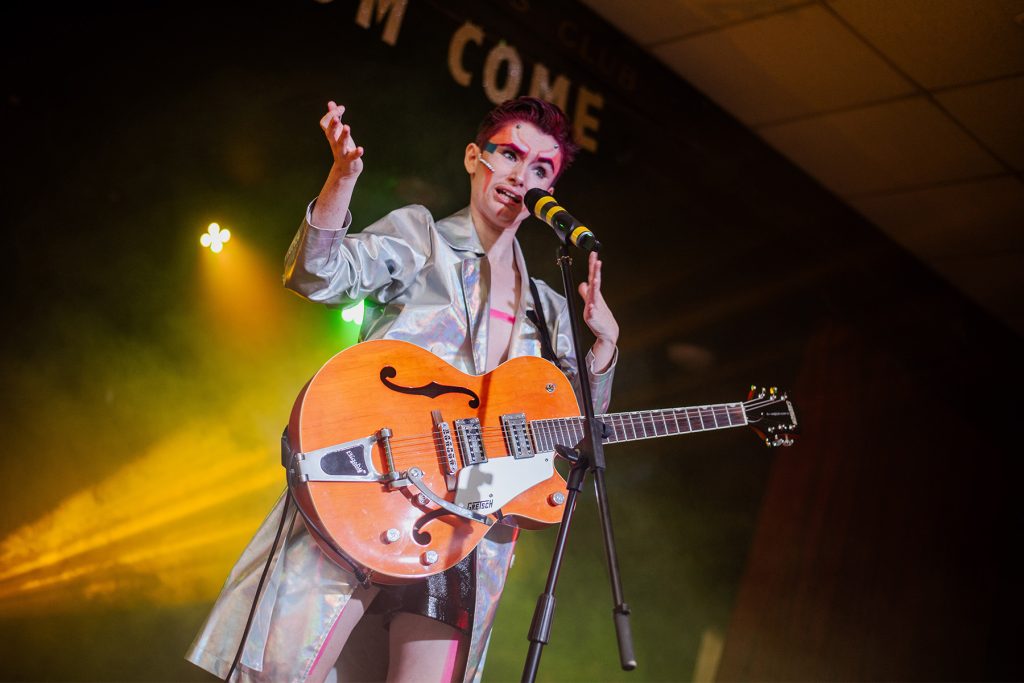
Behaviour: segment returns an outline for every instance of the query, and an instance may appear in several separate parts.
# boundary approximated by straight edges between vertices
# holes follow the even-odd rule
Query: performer
[[[399,208],[357,234],[350,235],[349,201],[363,166],[363,148],[355,144],[350,127],[342,121],[345,109],[331,101],[320,123],[333,154],[333,165],[318,198],[311,203],[285,258],[285,285],[312,301],[341,306],[366,299],[362,339],[398,338],[422,346],[466,373],[483,374],[507,359],[524,355],[551,355],[575,384],[575,359],[565,299],[542,282],[530,280],[515,235],[528,213],[523,196],[532,188],[551,190],[576,153],[564,113],[545,101],[525,97],[503,103],[485,116],[475,141],[467,145],[463,161],[470,178],[470,206],[437,222],[424,206]],[[384,614],[389,646],[388,681],[478,681],[495,609],[509,567],[517,529],[507,524],[495,524],[474,552],[453,568],[408,586],[361,586],[352,574],[325,557],[291,508],[286,544],[273,560],[236,673],[237,681],[322,681],[329,675],[351,632],[367,610]],[[282,514],[283,496],[237,563],[187,659],[223,678],[228,675]],[[618,326],[601,293],[601,262],[591,253],[588,280],[578,288],[584,302],[583,318],[597,339],[587,357],[596,412],[607,410],[617,351]]]

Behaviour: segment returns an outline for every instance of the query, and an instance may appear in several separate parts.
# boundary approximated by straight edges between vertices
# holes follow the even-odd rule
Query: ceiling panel
[[[847,197],[900,188],[909,188],[1002,173],[1005,169],[926,98],[922,96],[760,129],[758,134],[840,196]]]
[[[722,2],[718,0],[631,0],[627,3],[620,0],[582,0],[585,4],[639,44],[645,46],[758,16],[778,11],[785,8],[809,3],[816,0],[747,0],[743,2]]]
[[[718,103],[891,236],[1023,335],[1024,323],[1024,151],[1024,0],[683,0],[583,0],[680,75]]]
[[[917,191],[861,198],[850,202],[866,217],[907,248],[929,259],[947,258],[963,253],[992,254],[1016,251],[1024,253],[1024,183],[1012,174],[980,181],[935,187]]]
[[[634,0],[626,4],[618,0],[583,0],[585,4],[640,45],[647,45],[705,28],[709,25],[706,20],[697,15],[680,0]]]
[[[693,37],[656,46],[652,50],[664,62],[746,124],[756,125],[913,93],[914,87],[848,31],[821,5],[812,5]]]
[[[1021,295],[1021,280],[1020,273],[1024,273],[1024,252],[1007,252],[996,254],[964,254],[930,261],[929,265],[971,298],[1018,333],[1024,336],[1024,299]]]
[[[1024,270],[1024,183],[1015,176],[1009,175],[984,181],[932,188],[926,190],[854,200],[850,203],[896,241],[915,254],[953,284],[1020,333],[1024,335],[1024,299],[1021,295],[1021,274]]]
[[[934,98],[1003,160],[1019,171],[1024,169],[1024,75],[936,93]]]
[[[887,55],[898,68],[927,89],[932,89],[1014,74],[1024,73],[1024,27],[1014,19],[1024,11],[1024,0],[829,0],[830,6],[870,43]]]

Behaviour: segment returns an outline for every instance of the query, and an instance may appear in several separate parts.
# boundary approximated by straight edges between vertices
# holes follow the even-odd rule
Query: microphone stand
[[[572,462],[567,482],[567,496],[544,591],[539,597],[528,637],[530,645],[522,677],[524,683],[535,682],[543,646],[548,643],[555,605],[554,591],[558,580],[576,501],[588,471],[593,471],[614,604],[613,615],[622,669],[628,671],[636,668],[629,617],[630,611],[624,600],[604,479],[605,462],[603,450],[604,426],[595,416],[585,352],[582,348],[570,270],[571,262],[566,234],[559,230],[561,242],[558,259],[565,291],[573,338],[584,414],[584,438],[574,446],[564,445],[555,446],[558,453]]]

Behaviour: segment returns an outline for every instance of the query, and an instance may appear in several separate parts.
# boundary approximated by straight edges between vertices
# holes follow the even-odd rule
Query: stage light
[[[227,242],[230,238],[230,230],[220,228],[219,224],[215,222],[209,225],[207,233],[203,234],[200,239],[202,246],[210,248],[213,253],[220,253],[223,248],[223,244]]]
[[[178,605],[214,597],[226,571],[284,485],[279,469],[272,466],[274,452],[261,443],[241,439],[214,422],[194,422],[164,436],[143,452],[134,453],[105,478],[55,504],[44,517],[13,530],[0,540],[0,614],[42,614],[87,604],[123,607],[143,604]],[[260,405],[247,398],[229,409],[229,421],[237,420],[237,411],[249,413]],[[204,464],[197,468],[183,453],[203,453]]]
[[[342,321],[353,323],[361,326],[364,318],[364,303],[362,299],[355,304],[342,310]]]

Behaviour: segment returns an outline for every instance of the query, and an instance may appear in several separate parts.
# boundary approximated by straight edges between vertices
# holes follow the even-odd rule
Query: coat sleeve
[[[430,256],[434,229],[433,219],[427,208],[420,206],[407,206],[392,212],[360,232],[352,235],[348,234],[352,221],[350,213],[346,218],[344,226],[337,230],[320,229],[309,222],[315,201],[309,205],[305,216],[286,254],[283,280],[285,287],[312,301],[333,305],[346,306],[365,297],[382,304],[397,297],[411,285]]]

